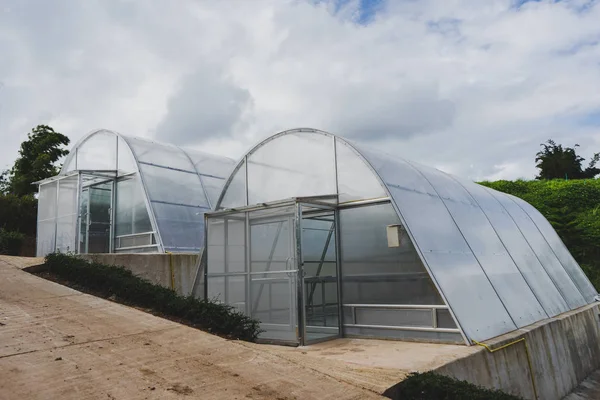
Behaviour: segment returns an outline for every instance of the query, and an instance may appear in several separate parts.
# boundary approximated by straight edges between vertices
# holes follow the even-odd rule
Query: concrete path
[[[344,339],[303,348],[289,348],[230,341],[118,304],[91,296],[29,274],[20,268],[40,263],[39,259],[12,258],[0,256],[0,399],[161,399],[184,398],[221,399],[358,399],[381,398],[378,394],[401,380],[410,371],[431,369],[453,359],[469,354],[474,349],[463,346],[425,345],[399,342]]]

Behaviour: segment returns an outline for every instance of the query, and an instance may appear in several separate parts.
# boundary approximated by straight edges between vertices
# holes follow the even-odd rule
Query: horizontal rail
[[[141,236],[146,235],[153,234],[156,232],[152,231],[147,232],[137,233],[132,234],[128,234],[115,236],[115,239],[127,237]]]
[[[446,328],[420,327],[404,326],[397,326],[375,325],[351,324],[344,324],[344,327],[349,328],[357,328],[380,329],[392,330],[407,331],[427,332],[448,333],[456,333],[460,334],[460,329]]]
[[[115,248],[115,251],[130,250],[134,249],[149,248],[154,247],[158,247],[158,244],[153,244],[149,245],[143,245],[137,246],[123,247]]]
[[[414,305],[410,304],[402,305],[380,304],[342,304],[343,307],[360,308],[369,308],[392,309],[417,309],[421,310],[426,309],[424,310],[439,309],[448,309],[448,306],[444,305]]]

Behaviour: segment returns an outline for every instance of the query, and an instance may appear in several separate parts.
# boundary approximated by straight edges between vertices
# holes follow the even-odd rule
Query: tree
[[[19,152],[19,156],[10,170],[5,171],[0,174],[0,191],[13,194],[18,196],[33,195],[37,190],[33,182],[45,179],[58,174],[59,170],[56,164],[57,161],[68,154],[68,150],[62,146],[70,144],[70,139],[66,136],[57,132],[52,128],[46,125],[37,125],[28,135],[28,139],[22,143]]]
[[[582,162],[586,160],[577,154],[575,150],[579,145],[575,144],[573,148],[568,147],[564,148],[561,144],[557,144],[552,140],[548,140],[546,144],[540,144],[544,148],[536,154],[536,166],[540,171],[536,179],[593,179],[596,175],[600,174],[600,169],[595,166],[600,160],[600,152],[594,155],[587,168],[583,169]]]

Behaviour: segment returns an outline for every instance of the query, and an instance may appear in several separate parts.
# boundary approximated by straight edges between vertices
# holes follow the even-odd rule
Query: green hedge
[[[424,373],[411,373],[408,378],[386,391],[383,395],[392,399],[399,400],[522,400],[521,398],[495,390],[490,390],[462,381],[461,381],[430,372]]]
[[[178,295],[170,289],[157,285],[133,275],[130,271],[122,267],[110,266],[98,263],[89,262],[73,256],[57,253],[46,256],[45,265],[51,274],[76,286],[106,298],[114,296],[120,302],[130,305],[150,309],[168,317],[172,317],[191,326],[230,338],[253,341],[260,332],[258,321],[252,319],[228,306],[212,300],[199,300],[193,297],[183,297]]]
[[[553,180],[480,182],[486,186],[519,197],[531,204],[543,214],[553,226],[571,253],[583,268],[596,288],[600,288],[600,179],[592,179],[590,180]]]
[[[25,239],[25,235],[19,232],[10,231],[0,228],[0,254],[7,255],[16,256],[20,255],[21,250],[23,243]]]

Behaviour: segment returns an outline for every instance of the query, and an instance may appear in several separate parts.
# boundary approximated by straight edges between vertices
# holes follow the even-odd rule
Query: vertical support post
[[[53,248],[53,252],[56,252],[57,248],[57,230],[58,216],[58,212],[60,184],[60,180],[59,178],[56,182],[56,201],[55,206],[54,227],[54,235]]]
[[[81,196],[82,180],[81,173],[82,172],[78,171],[77,178],[77,190],[75,210],[77,216],[75,224],[75,234],[74,253],[80,253],[80,237],[81,215],[80,211],[81,203]]]
[[[248,157],[246,154],[245,159],[245,192],[246,198],[245,205],[249,205],[249,200],[248,175],[249,166],[248,161]]]
[[[303,291],[304,283],[304,269],[302,253],[302,208],[301,204],[296,203],[296,209],[294,225],[296,238],[297,281],[297,286],[296,290],[297,298],[298,320],[298,337],[300,345],[305,345],[306,341],[305,321],[304,296],[304,289]]]
[[[342,294],[342,283],[341,274],[342,264],[341,259],[340,236],[340,226],[339,209],[335,208],[334,213],[335,235],[335,241],[336,267],[337,289],[338,318],[338,334],[341,338],[343,335],[343,319]],[[353,312],[354,323],[356,323],[356,317],[354,311]]]
[[[252,311],[251,306],[252,298],[251,271],[251,237],[250,220],[249,213],[245,211],[244,215],[245,227],[245,261],[246,283],[246,301],[247,315],[252,317]]]
[[[437,309],[436,308],[432,308],[432,326],[434,329],[438,327]]]
[[[111,204],[109,213],[109,253],[114,253],[114,242],[115,222],[114,224],[115,219],[116,197],[116,178],[111,181]]]

